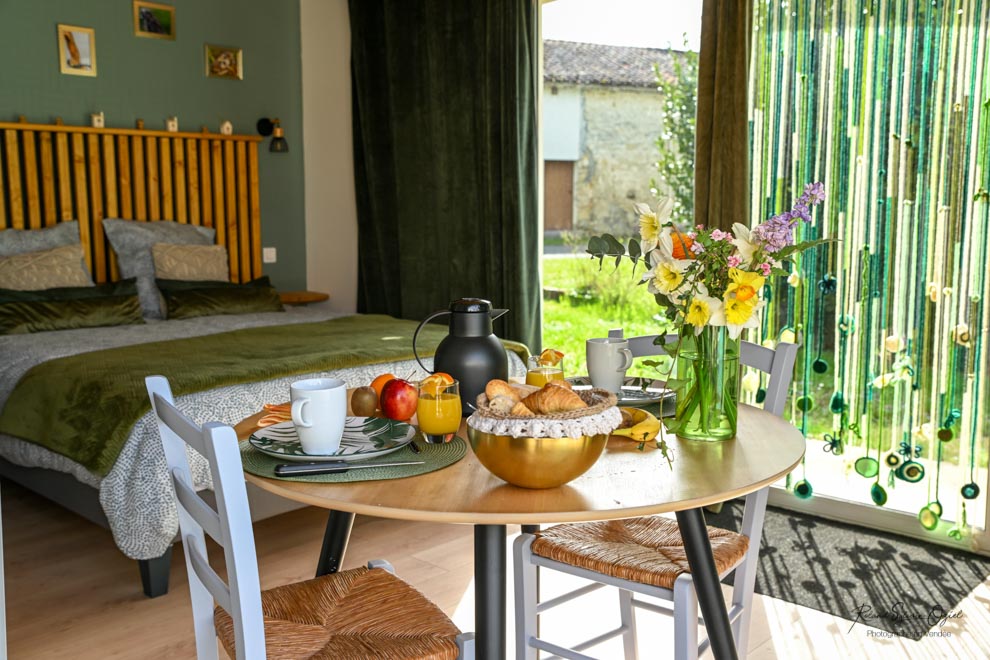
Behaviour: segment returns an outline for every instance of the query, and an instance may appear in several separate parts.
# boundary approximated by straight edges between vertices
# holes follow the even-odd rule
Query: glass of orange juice
[[[552,380],[564,380],[564,364],[562,356],[557,358],[555,362],[551,362],[542,356],[529,356],[527,366],[526,384],[542,388],[546,383]]]
[[[459,393],[459,382],[449,377],[445,379],[437,379],[432,376],[420,382],[417,414],[420,430],[428,443],[441,443],[450,441],[455,433],[459,430],[462,419],[461,399]]]

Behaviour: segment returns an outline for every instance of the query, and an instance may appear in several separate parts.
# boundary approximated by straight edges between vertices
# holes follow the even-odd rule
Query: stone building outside
[[[640,201],[652,204],[651,179],[657,179],[661,193],[669,193],[657,176],[657,139],[661,130],[663,99],[657,90],[653,65],[657,64],[661,73],[673,78],[673,59],[680,53],[674,50],[625,47],[546,40],[544,47],[543,139],[545,175],[545,230],[549,232],[572,232],[578,235],[607,232],[628,237],[637,231],[633,203]]]

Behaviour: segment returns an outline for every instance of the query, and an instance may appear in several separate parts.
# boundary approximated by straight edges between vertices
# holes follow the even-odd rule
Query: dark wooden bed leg
[[[164,595],[168,592],[170,568],[172,553],[171,545],[162,556],[148,560],[138,560],[139,567],[143,589],[146,596],[152,598]]]

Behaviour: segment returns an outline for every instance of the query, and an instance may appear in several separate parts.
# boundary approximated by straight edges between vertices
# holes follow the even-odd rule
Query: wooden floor
[[[195,657],[184,563],[180,550],[174,554],[170,594],[152,600],[142,596],[136,563],[125,558],[115,547],[109,533],[6,481],[2,493],[9,650],[9,658],[84,659],[191,658]],[[944,627],[952,638],[927,638],[919,642],[871,635],[871,629],[859,625],[851,631],[849,621],[774,599],[757,596],[749,657],[758,660],[802,658],[987,658],[990,647],[990,579],[962,601],[963,618]],[[442,607],[462,629],[473,629],[472,588],[472,535],[470,527],[357,518],[344,567],[357,566],[374,557],[390,559],[399,573]],[[304,509],[258,523],[255,528],[262,584],[265,588],[312,577],[326,515],[320,510]],[[617,623],[615,595],[604,590],[544,617],[543,633],[560,642],[575,641],[570,636],[600,632]],[[648,613],[639,614],[641,657],[672,657],[671,629],[666,621]],[[543,592],[551,595],[567,584],[544,573]],[[597,648],[599,658],[621,658],[621,643]]]

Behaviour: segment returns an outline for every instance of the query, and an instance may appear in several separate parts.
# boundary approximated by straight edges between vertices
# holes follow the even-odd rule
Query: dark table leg
[[[707,634],[711,642],[711,649],[716,660],[737,660],[737,653],[713,557],[702,509],[697,508],[675,512],[685,549]]]
[[[476,657],[480,660],[504,660],[506,653],[505,637],[506,633],[506,525],[475,525],[474,553],[475,579],[475,615]]]
[[[343,561],[354,518],[353,513],[330,510],[316,573],[316,577],[338,572]]]

